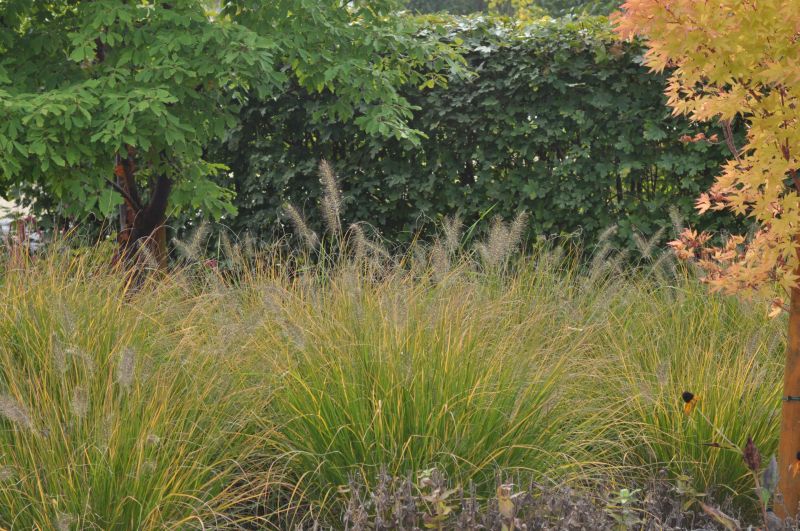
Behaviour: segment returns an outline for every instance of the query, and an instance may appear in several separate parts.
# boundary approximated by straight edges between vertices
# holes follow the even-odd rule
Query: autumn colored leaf
[[[788,289],[796,287],[798,266],[797,237],[800,232],[800,91],[800,10],[795,2],[723,0],[700,2],[693,0],[629,0],[623,4],[621,12],[613,16],[618,34],[624,38],[642,37],[648,45],[644,63],[656,72],[671,68],[666,94],[675,114],[687,114],[694,121],[719,121],[725,131],[724,140],[731,152],[731,159],[723,168],[711,190],[700,195],[695,204],[699,213],[725,210],[753,219],[760,227],[751,238],[737,238],[734,244],[706,248],[708,239],[702,242],[690,231],[669,244],[679,258],[696,260],[707,272],[706,280],[714,290],[730,293],[768,292],[777,282]],[[745,144],[736,146],[731,133],[731,121],[745,122],[747,133]],[[720,142],[719,136],[699,133],[681,137],[682,142]]]

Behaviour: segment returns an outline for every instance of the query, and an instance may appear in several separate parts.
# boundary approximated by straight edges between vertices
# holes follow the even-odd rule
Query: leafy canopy
[[[468,14],[482,12],[525,18],[539,17],[545,15],[556,17],[572,14],[607,15],[619,7],[619,0],[406,0],[406,6],[415,11],[426,13],[446,11],[452,14]]]
[[[224,168],[206,159],[206,148],[212,140],[221,138],[234,123],[237,110],[250,93],[264,99],[280,94],[291,81],[313,91],[335,93],[338,99],[333,117],[355,117],[368,132],[417,140],[416,133],[405,124],[413,108],[393,87],[406,81],[431,87],[442,79],[435,69],[424,75],[417,72],[420,65],[458,68],[455,55],[432,39],[413,38],[418,27],[405,18],[393,16],[391,1],[349,2],[345,8],[338,0],[233,1],[209,16],[201,0],[83,0],[0,0],[0,183],[30,195],[54,194],[66,214],[109,213],[123,200],[113,187],[115,155],[136,152],[136,179],[145,186],[155,175],[166,175],[175,182],[170,199],[173,209],[198,208],[217,216],[232,210],[232,193],[210,178]]]
[[[737,147],[729,134],[725,136],[733,154],[709,191],[697,200],[698,211],[725,210],[751,218],[759,225],[753,237],[732,236],[723,247],[706,246],[710,236],[688,230],[672,245],[683,258],[697,258],[708,273],[707,279],[713,288],[729,293],[767,290],[775,279],[788,289],[798,284],[798,238],[800,234],[800,181],[797,174],[800,161],[800,13],[796,3],[779,0],[719,0],[712,2],[689,0],[630,0],[623,5],[624,13],[617,17],[617,30],[624,36],[642,35],[647,41],[646,64],[655,71],[671,70],[666,96],[675,114],[687,114],[696,121],[718,119],[726,131],[734,120],[743,121],[748,129],[745,144]]]
[[[690,123],[684,116],[670,117],[662,92],[665,76],[651,74],[641,66],[642,45],[619,43],[606,18],[543,19],[524,25],[493,17],[436,17],[448,41],[462,41],[462,53],[473,75],[450,78],[446,86],[424,91],[407,84],[400,91],[420,109],[409,124],[427,135],[420,145],[367,134],[351,120],[330,120],[326,108],[337,103],[335,95],[294,87],[275,98],[250,100],[219,158],[230,166],[236,192],[237,217],[225,222],[236,230],[263,234],[278,219],[284,202],[300,206],[313,229],[322,228],[324,220],[316,206],[322,202],[318,165],[320,157],[327,159],[342,178],[344,197],[341,215],[348,222],[366,221],[389,240],[409,240],[434,227],[430,220],[457,213],[468,226],[483,217],[513,218],[522,208],[530,214],[530,235],[580,232],[586,244],[594,242],[611,223],[618,226],[614,242],[636,249],[634,233],[652,238],[663,227],[672,227],[669,212],[673,206],[693,222],[693,199],[711,184],[728,152],[724,145],[679,142],[680,137],[722,133],[703,124]],[[702,217],[703,227],[712,229],[731,222],[732,215]]]

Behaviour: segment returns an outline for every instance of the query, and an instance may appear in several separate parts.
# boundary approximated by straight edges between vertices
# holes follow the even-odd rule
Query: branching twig
[[[119,184],[108,178],[106,178],[106,182],[116,191],[122,195],[123,197],[133,209],[137,211],[141,211],[142,207],[140,203],[134,198],[122,187]]]
[[[738,163],[742,163],[739,155],[739,151],[734,142],[732,129],[731,127],[730,120],[723,120],[719,123],[721,123],[723,130],[725,140],[727,145],[729,149],[732,153]]]

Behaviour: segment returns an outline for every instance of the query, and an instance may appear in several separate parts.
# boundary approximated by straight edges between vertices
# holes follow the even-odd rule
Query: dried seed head
[[[369,244],[365,232],[359,223],[354,223],[349,226],[348,231],[351,235],[354,246],[354,252],[356,261],[361,260],[366,255]]]
[[[324,159],[320,161],[319,169],[320,179],[323,186],[322,209],[322,214],[330,233],[337,235],[341,234],[341,213],[342,197],[337,178],[332,168],[328,162]]]
[[[293,323],[286,321],[281,323],[280,324],[284,337],[298,349],[302,351],[304,350],[306,345],[305,340],[305,335],[302,329]]]
[[[56,529],[59,531],[70,531],[75,520],[73,516],[63,513],[58,513],[56,523]]]
[[[282,289],[275,285],[267,284],[263,290],[263,295],[262,299],[265,310],[270,318],[282,318],[284,311],[284,305],[285,293]]]
[[[224,254],[229,260],[236,260],[240,252],[238,245],[234,245],[231,241],[229,237],[224,231],[219,234],[219,240],[222,250]]]
[[[73,335],[77,328],[76,323],[76,318],[74,313],[72,312],[67,303],[61,301],[57,306],[60,311],[64,328],[64,331],[67,336]]]
[[[669,377],[670,365],[667,361],[663,361],[657,366],[655,374],[657,382],[663,386],[667,384]]]
[[[633,232],[633,238],[636,245],[642,258],[646,260],[652,260],[654,255],[654,251],[657,247],[664,233],[664,229],[662,226],[649,240],[645,238],[637,232]]]
[[[115,430],[115,416],[113,412],[108,412],[103,417],[99,432],[98,441],[98,448],[104,453],[108,452]]]
[[[506,224],[500,217],[495,217],[492,222],[486,242],[477,246],[477,248],[485,264],[490,267],[495,267],[503,265],[514,251],[519,245],[527,223],[528,216],[526,212],[521,212],[515,218],[510,225]]]
[[[134,350],[128,347],[126,347],[121,353],[117,370],[117,381],[124,389],[129,389],[134,381],[136,358]]]
[[[81,419],[85,417],[88,411],[89,403],[89,396],[87,390],[82,387],[76,387],[73,391],[70,404],[72,412],[77,418]]]
[[[192,233],[187,242],[176,238],[172,239],[176,249],[184,258],[198,262],[202,257],[203,249],[210,229],[210,225],[207,221],[203,220]]]
[[[136,264],[140,269],[159,270],[159,262],[149,245],[142,245],[137,249],[136,256]]]
[[[68,363],[68,353],[54,332],[51,336],[51,346],[54,366],[59,373],[63,375],[67,371]]]
[[[485,265],[491,268],[499,266],[505,261],[509,253],[511,246],[510,232],[508,227],[504,221],[498,216],[493,218],[487,237],[483,243],[479,243],[476,247]]]
[[[683,217],[678,208],[673,205],[669,209],[669,215],[675,234],[680,234],[684,231],[685,227],[684,221]]]
[[[9,481],[13,479],[16,475],[15,469],[11,466],[0,466],[0,483]]]
[[[18,425],[23,428],[31,430],[33,429],[33,423],[26,407],[13,397],[7,394],[2,394],[0,397],[0,416],[2,416],[13,423]]]
[[[528,213],[525,210],[517,214],[511,224],[509,230],[509,253],[519,246],[522,241],[529,217]]]
[[[156,462],[152,460],[148,460],[142,463],[141,472],[143,474],[151,474],[156,470],[157,466]]]
[[[602,231],[598,236],[598,243],[604,243],[608,242],[611,237],[617,232],[618,227],[615,225],[611,225]]]
[[[444,238],[444,246],[447,252],[451,253],[456,251],[461,244],[461,240],[463,232],[463,223],[459,215],[451,216],[446,216],[443,221],[442,227]]]
[[[161,439],[160,437],[152,433],[147,435],[146,441],[145,441],[147,445],[152,446],[157,446],[161,443]]]
[[[657,403],[649,381],[642,380],[637,384],[635,391],[638,391],[638,395],[642,398],[645,403],[653,404]]]
[[[446,247],[446,243],[443,245],[438,239],[431,249],[430,256],[430,260],[432,268],[432,272],[436,281],[442,281],[448,274],[451,268],[450,259]]]
[[[69,358],[73,360],[80,360],[90,374],[94,372],[95,368],[95,363],[93,358],[85,351],[76,347],[68,347],[65,351]]]
[[[743,460],[749,469],[754,472],[758,472],[761,467],[761,457],[759,452],[752,439],[749,437],[742,454]]]
[[[258,243],[256,239],[250,232],[246,232],[243,239],[244,253],[247,258],[255,259],[258,254],[259,247]]]
[[[316,233],[310,229],[301,213],[292,205],[288,203],[283,205],[283,211],[289,219],[297,235],[302,238],[310,250],[316,249],[319,244],[319,239]]]

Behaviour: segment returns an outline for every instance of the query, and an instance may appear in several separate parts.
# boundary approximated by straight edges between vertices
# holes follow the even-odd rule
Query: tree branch
[[[737,161],[737,162],[742,163],[739,155],[739,151],[734,142],[732,128],[729,120],[724,120],[720,122],[722,126],[725,140],[728,147]]]
[[[118,184],[112,180],[106,177],[106,183],[112,187],[116,191],[121,194],[131,207],[137,211],[142,211],[142,205],[123,188]]]

